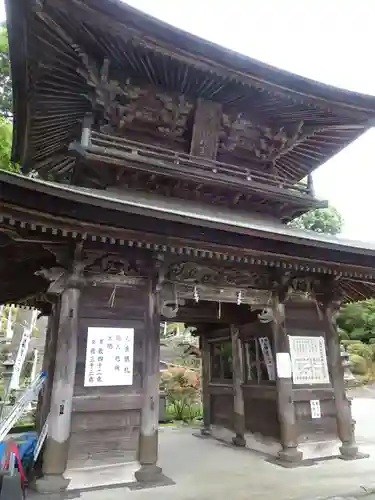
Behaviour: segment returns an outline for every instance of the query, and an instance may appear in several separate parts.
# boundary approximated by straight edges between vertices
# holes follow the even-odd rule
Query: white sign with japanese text
[[[321,408],[320,401],[318,400],[310,400],[311,413],[311,417],[314,419],[320,419],[321,417]]]
[[[125,328],[88,327],[87,342],[84,385],[87,387],[104,386],[127,386],[133,384],[134,337],[134,329]]]
[[[330,382],[326,354],[326,350],[324,337],[289,336],[290,353],[292,365],[293,384],[308,384],[312,385],[319,384],[329,384]]]

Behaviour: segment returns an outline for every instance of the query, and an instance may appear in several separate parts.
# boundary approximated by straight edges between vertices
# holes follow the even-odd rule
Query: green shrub
[[[347,346],[347,352],[350,354],[356,354],[362,357],[368,362],[372,361],[373,355],[373,350],[368,344],[358,343],[356,344],[351,344]]]
[[[339,339],[342,343],[343,340],[350,340],[349,334],[344,330],[340,328],[337,329],[338,333]]]
[[[372,358],[371,356],[372,361],[375,361],[375,345],[373,342],[372,344],[368,344],[368,347],[372,354]]]
[[[349,334],[350,339],[354,340],[358,340],[362,341],[367,340],[368,334],[363,328],[357,328],[352,331]]]
[[[369,343],[370,344],[375,344],[375,338],[371,337],[371,339],[370,337],[368,341]]]
[[[183,407],[181,414],[178,410],[176,413],[176,408],[174,404],[168,403],[166,407],[166,422],[172,422],[178,420],[182,420],[185,422],[189,422],[193,420],[199,419],[203,417],[203,409],[201,403],[196,403]]]
[[[341,344],[345,347],[346,347],[353,344],[361,344],[363,343],[359,340],[345,340],[345,339],[341,341]]]
[[[357,354],[351,354],[350,356],[350,360],[352,364],[351,371],[352,369],[353,374],[358,375],[366,375],[368,371],[368,365],[366,359],[362,357]]]
[[[161,388],[166,394],[168,406],[167,407],[167,418],[173,418],[177,420],[191,421],[201,415],[200,404],[200,382],[199,375],[195,372],[186,368],[174,368],[170,367],[167,371],[162,373]]]

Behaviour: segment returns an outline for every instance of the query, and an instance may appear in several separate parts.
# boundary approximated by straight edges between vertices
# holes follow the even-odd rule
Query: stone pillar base
[[[278,456],[276,460],[278,464],[284,467],[291,468],[300,466],[302,463],[303,453],[296,448],[286,448],[278,452]]]
[[[356,445],[352,444],[351,445],[347,444],[343,444],[340,448],[340,454],[339,458],[343,460],[356,460],[360,459],[369,458],[369,456],[370,455],[359,452],[358,448]]]
[[[49,494],[58,493],[62,492],[66,490],[71,480],[66,479],[61,475],[44,475],[43,477],[35,479],[29,487],[34,490],[41,494]]]
[[[138,482],[143,483],[153,483],[161,481],[163,477],[162,470],[161,468],[155,465],[141,465],[141,468],[135,472],[135,477]]]
[[[247,444],[245,439],[242,435],[238,435],[238,434],[232,438],[232,444],[238,447],[246,447],[246,443]]]
[[[203,427],[200,429],[200,433],[202,437],[210,437],[212,436],[211,429],[208,427]]]

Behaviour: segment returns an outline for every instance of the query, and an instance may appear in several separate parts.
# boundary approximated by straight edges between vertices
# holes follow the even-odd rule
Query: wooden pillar
[[[309,195],[313,197],[315,196],[314,185],[312,174],[309,174],[307,177],[307,190]]]
[[[302,461],[302,452],[298,450],[298,439],[297,434],[295,408],[293,400],[293,385],[291,375],[291,370],[287,373],[282,373],[280,364],[283,357],[290,362],[288,338],[285,326],[285,310],[281,299],[284,297],[277,291],[273,291],[272,297],[273,331],[274,349],[277,367],[276,372],[277,406],[280,429],[280,441],[282,448],[278,455],[279,461],[286,466],[296,466]]]
[[[64,490],[70,482],[63,477],[66,468],[68,457],[68,450],[71,426],[72,403],[74,390],[77,354],[78,324],[78,312],[82,272],[82,265],[80,261],[81,246],[77,246],[74,258],[71,274],[67,276],[66,282],[60,298],[60,308],[57,337],[56,355],[48,425],[48,435],[43,456],[43,471],[44,477],[37,481],[36,487],[39,492],[48,493]]]
[[[233,381],[234,412],[234,422],[233,420],[235,436],[232,441],[234,445],[241,447],[246,446],[245,433],[245,414],[243,392],[242,386],[243,384],[243,360],[242,343],[239,334],[239,330],[236,326],[231,325],[230,330],[231,334],[232,350]]]
[[[59,310],[58,306],[56,303],[52,308],[52,310],[48,318],[43,360],[42,371],[47,374],[46,382],[38,401],[37,414],[36,419],[38,432],[40,432],[47,418],[50,408],[53,381],[54,373],[58,330]]]
[[[335,282],[329,278],[323,285],[322,293],[318,297],[321,318],[326,339],[327,361],[333,389],[337,423],[338,435],[342,443],[340,448],[341,458],[348,460],[363,458],[367,456],[359,452],[355,440],[354,428],[352,419],[351,406],[346,394],[344,378],[344,370],[340,353],[340,345],[337,330],[336,320],[341,304],[341,298],[335,289]]]
[[[150,279],[148,293],[148,307],[145,316],[145,350],[143,376],[143,404],[141,412],[141,419],[138,455],[141,468],[134,474],[138,482],[151,482],[158,481],[161,476],[162,469],[157,466],[158,454],[159,396],[160,370],[160,284],[158,276]]]
[[[202,436],[211,436],[211,398],[209,388],[211,373],[210,365],[211,361],[210,354],[210,346],[205,335],[203,333],[200,337],[201,359],[201,374],[202,396],[203,418],[203,424],[201,428],[201,432]]]
[[[36,429],[39,434],[41,432],[49,414],[50,408],[52,389],[54,373],[56,352],[57,339],[58,319],[59,319],[57,306],[55,303],[48,318],[43,359],[42,369],[47,375],[46,381],[42,391],[39,395],[36,413]],[[39,478],[43,476],[42,466],[43,460],[43,447],[42,450],[35,465],[35,477]]]

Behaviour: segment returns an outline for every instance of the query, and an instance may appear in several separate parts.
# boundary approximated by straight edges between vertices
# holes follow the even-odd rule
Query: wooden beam
[[[244,304],[238,305],[234,303],[224,303],[220,304],[217,302],[202,301],[195,305],[192,300],[185,305],[180,307],[175,318],[163,318],[164,320],[176,322],[180,322],[194,324],[207,323],[226,324],[235,323],[238,325],[246,324],[255,320],[259,311],[257,312],[250,310],[249,306]]]

